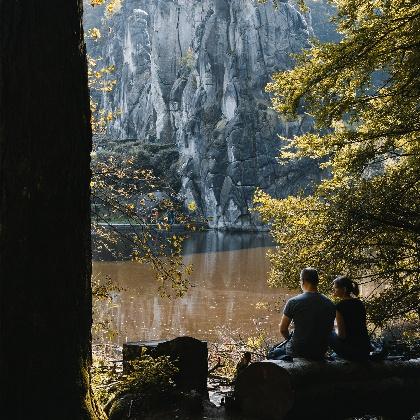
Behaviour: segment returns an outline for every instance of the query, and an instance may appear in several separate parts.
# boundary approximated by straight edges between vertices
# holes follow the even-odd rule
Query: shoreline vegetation
[[[177,371],[176,364],[171,366],[171,359],[151,358],[144,347],[138,358],[143,361],[141,366],[133,364],[134,373],[129,374],[123,370],[123,356],[121,351],[114,347],[114,359],[108,366],[97,361],[94,365],[95,387],[111,420],[124,419],[130,412],[130,418],[153,419],[158,415],[168,419],[180,412],[188,419],[200,419],[212,415],[214,419],[241,418],[241,410],[237,411],[240,405],[249,414],[256,411],[249,392],[267,386],[278,394],[278,385],[272,389],[265,379],[254,377],[249,370],[240,380],[239,396],[237,400],[232,400],[234,388],[234,375],[226,376],[217,372],[218,368],[223,367],[225,362],[220,360],[221,353],[216,353],[216,357],[210,353],[207,391],[209,395],[177,388],[171,378]],[[341,369],[355,372],[360,368],[363,372],[364,381],[358,373],[352,373],[362,381],[358,391],[362,392],[364,386],[371,390],[364,396],[367,400],[373,395],[372,400],[365,404],[371,408],[363,412],[363,399],[358,401],[358,405],[346,412],[345,419],[380,419],[375,413],[385,415],[394,411],[391,417],[397,415],[405,419],[417,418],[415,413],[416,387],[410,378],[420,380],[408,363],[406,369],[404,360],[411,361],[420,369],[420,353],[415,357],[403,357],[402,360],[369,362],[372,366],[368,368],[358,363],[341,361],[319,363],[307,362],[297,359],[293,362],[270,362],[290,371],[304,369],[298,376],[302,378],[305,370],[316,379],[326,368],[337,372]],[[261,390],[262,394],[252,394],[263,406],[262,412],[269,410],[288,410],[292,401],[287,399],[287,393],[283,396],[284,401],[277,398],[274,406],[269,400],[269,390],[265,391]],[[410,407],[396,407],[390,396],[391,405],[385,410],[381,404],[383,392],[400,393],[407,393],[404,398],[412,402]],[[258,364],[265,358],[253,351],[253,372],[258,376],[258,369],[265,367],[267,362]],[[386,379],[386,374],[396,378],[391,369],[403,376],[393,384]],[[327,388],[333,384],[332,375],[326,375],[323,382]],[[373,371],[385,379],[386,389],[373,376]],[[343,418],[339,416],[339,407],[336,406],[334,419]],[[247,402],[242,401],[243,392],[247,395]],[[248,386],[251,375],[251,390],[245,391]],[[275,380],[277,371],[272,370],[273,380]],[[330,392],[328,391],[327,400],[330,405]],[[164,379],[159,375],[166,371]],[[352,412],[358,416],[350,417]],[[210,359],[216,364],[211,366]]]

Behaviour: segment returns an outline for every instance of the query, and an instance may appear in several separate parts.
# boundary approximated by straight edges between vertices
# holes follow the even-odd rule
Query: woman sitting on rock
[[[372,349],[366,325],[366,312],[363,302],[356,297],[359,295],[359,288],[357,283],[344,276],[340,276],[333,281],[334,295],[340,299],[336,306],[336,313],[337,333],[333,332],[331,337],[330,346],[339,357],[349,360],[364,360],[368,358]]]

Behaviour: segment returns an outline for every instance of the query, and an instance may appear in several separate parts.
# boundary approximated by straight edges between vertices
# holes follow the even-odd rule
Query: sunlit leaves
[[[100,67],[101,58],[94,59],[89,55],[87,56],[88,66],[88,80],[90,91],[107,92],[112,91],[117,81],[111,77],[116,69],[113,65]],[[91,121],[92,131],[96,134],[103,133],[108,125],[119,113],[108,111],[99,107],[97,103],[96,103],[91,96],[90,102],[91,114]]]
[[[357,13],[353,13],[354,1],[336,1],[339,11],[338,23],[344,23],[343,31],[344,37],[339,44],[316,44],[296,58],[298,65],[293,69],[276,75],[266,89],[274,95],[273,104],[278,111],[293,116],[302,111],[301,104],[305,103],[305,111],[314,116],[319,128],[330,129],[341,125],[340,135],[326,136],[321,140],[298,139],[297,155],[311,151],[311,155],[330,155],[331,151],[340,155],[341,148],[355,142],[355,136],[359,143],[363,142],[357,154],[359,164],[354,169],[363,168],[383,153],[387,153],[391,148],[397,150],[402,139],[407,139],[406,146],[418,141],[420,112],[416,99],[419,95],[419,28],[420,4],[416,1],[394,1],[366,1],[357,6]],[[355,160],[343,159],[342,161],[351,163]],[[383,147],[385,136],[387,145]]]
[[[110,317],[105,316],[101,316],[104,303],[105,302],[112,307],[113,295],[123,290],[108,276],[104,279],[101,280],[98,276],[93,276],[91,281],[92,289],[92,310],[94,322],[92,325],[92,337],[95,342],[98,343],[104,340],[108,342],[115,338],[116,332],[112,325],[112,321]]]
[[[153,395],[155,400],[160,401],[156,396],[162,395],[162,398],[167,398],[169,393],[174,387],[174,375],[178,372],[178,368],[173,364],[168,356],[163,356],[153,357],[143,350],[140,358],[129,362],[130,367],[126,373],[119,369],[117,370],[114,364],[102,359],[95,357],[93,361],[92,372],[92,387],[100,403],[104,405],[112,398],[130,393],[138,395],[146,399]]]
[[[94,58],[88,54],[87,58],[88,66],[88,82],[90,91],[102,92],[104,93],[111,92],[116,84],[116,80],[112,77],[115,70],[115,65],[105,66],[101,65],[102,57]],[[108,125],[119,113],[119,111],[108,111],[101,108],[91,95],[90,101],[91,115],[91,121],[92,131],[96,134],[103,133]],[[96,6],[105,5],[105,16],[109,17],[121,7],[121,0],[91,0],[91,6]],[[102,36],[99,28],[94,27],[86,29],[86,37],[98,41]]]
[[[294,137],[282,153],[282,160],[305,157],[320,159],[322,166],[328,168],[330,176],[321,183],[310,197],[292,197],[276,200],[261,192],[256,192],[255,203],[264,220],[271,223],[272,234],[278,243],[278,249],[270,254],[273,267],[269,284],[297,286],[299,269],[310,264],[319,268],[322,274],[322,289],[327,292],[334,275],[347,274],[364,284],[370,319],[376,325],[383,325],[388,319],[410,316],[418,307],[420,287],[420,3],[415,0],[333,0],[339,12],[335,20],[343,37],[338,44],[322,44],[315,42],[311,48],[296,57],[296,68],[275,75],[266,89],[273,94],[273,104],[276,110],[293,118],[303,113],[313,115],[318,132]]]
[[[90,0],[90,3],[92,7],[98,6],[105,5],[105,16],[108,17],[112,16],[112,15],[118,11],[121,7],[122,0]]]
[[[187,205],[188,210],[191,212],[195,212],[197,209],[197,205],[195,201],[190,201]]]
[[[108,3],[105,8],[106,10],[106,16],[109,17],[113,14],[120,10],[121,6],[122,0],[109,0]]]
[[[170,217],[187,230],[192,228],[194,220],[184,215],[183,206],[176,193],[148,169],[142,169],[133,157],[96,151],[92,158],[92,225],[95,247],[99,251],[105,251],[117,258],[127,258],[120,249],[131,249],[132,260],[151,265],[161,295],[169,297],[182,296],[188,289],[192,267],[183,263],[182,244],[185,236],[171,232]],[[123,223],[127,228],[123,231],[118,230],[115,223]]]
[[[100,67],[99,64],[102,59],[94,59],[88,55],[88,71],[89,89],[94,90],[108,92],[112,90],[116,82],[116,79],[110,79],[110,76],[115,72],[115,66],[111,65],[111,66]]]
[[[90,0],[90,3],[92,7],[98,6],[99,5],[103,5],[101,4],[105,3],[106,0]]]
[[[97,28],[92,28],[87,30],[87,36],[95,40],[95,41],[101,38],[101,33],[99,29]]]

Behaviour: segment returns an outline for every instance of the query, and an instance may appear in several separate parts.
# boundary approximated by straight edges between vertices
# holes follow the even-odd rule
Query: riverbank
[[[243,420],[243,414],[234,406],[230,396],[233,390],[231,386],[227,385],[225,380],[209,378],[207,385],[207,392],[202,393],[193,391],[181,391],[171,387],[165,390],[157,389],[155,394],[148,396],[149,400],[145,401],[145,392],[138,394],[132,389],[124,395],[120,395],[118,401],[113,398],[109,399],[106,408],[110,416],[110,420],[119,420],[126,419],[129,412],[129,419],[138,420],[142,419],[151,420],[163,419],[202,420],[206,419],[221,420]],[[327,410],[322,418],[326,420],[383,420],[385,418],[370,414],[367,409],[365,414],[360,414],[363,410],[358,409],[359,415],[355,417],[337,417],[331,416],[331,412]],[[401,415],[399,419],[410,420],[420,420],[420,414],[402,417],[405,407],[399,404],[395,398],[391,398],[391,403]],[[118,363],[113,363],[114,376],[116,371],[122,372],[121,354],[117,351],[113,357],[120,359]],[[374,362],[375,370],[380,369],[382,362]],[[115,394],[115,379],[109,382]],[[363,375],[369,377],[369,369],[363,369]],[[328,362],[330,371],[336,362]],[[348,362],[343,365],[345,369],[349,369]],[[353,394],[349,393],[346,397],[353,398]],[[266,398],[261,394],[261,399]],[[366,394],[364,398],[370,398]],[[289,363],[286,367],[293,365]],[[258,384],[254,386],[259,389]],[[291,367],[292,370],[297,368]],[[325,367],[321,366],[321,370]]]

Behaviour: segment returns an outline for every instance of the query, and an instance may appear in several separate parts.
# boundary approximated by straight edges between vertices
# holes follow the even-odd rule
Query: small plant
[[[132,394],[141,398],[142,408],[146,410],[153,408],[154,403],[158,403],[162,396],[172,392],[174,388],[173,376],[177,373],[177,368],[173,365],[168,356],[162,356],[154,358],[147,353],[143,347],[141,357],[137,360],[130,362],[130,368],[128,373],[123,372],[121,366],[99,356],[94,357],[93,364],[91,369],[92,381],[92,388],[97,398],[103,407],[110,406],[114,400],[122,397],[127,394]]]
[[[190,201],[187,205],[188,210],[192,213],[196,211],[197,209],[197,205],[195,201]]]
[[[112,325],[112,317],[109,311],[104,311],[104,302],[108,303],[110,308],[112,308],[113,300],[113,296],[122,290],[108,275],[103,282],[97,275],[92,278],[92,313],[93,317],[92,332],[92,340],[97,345],[101,344],[105,346],[110,341],[115,338],[116,332]]]
[[[181,56],[180,63],[181,67],[186,70],[191,71],[194,67],[196,63],[196,61],[194,55],[194,54],[191,48],[190,47],[182,57]]]
[[[221,379],[229,382],[233,381],[236,375],[236,371],[237,365],[245,352],[251,352],[251,361],[254,362],[265,359],[270,348],[275,344],[272,340],[273,335],[271,331],[264,329],[262,325],[262,319],[254,319],[254,330],[250,331],[249,335],[245,336],[238,332],[227,328],[222,328],[219,332],[219,337],[215,342],[210,344],[209,353],[209,366],[217,365],[217,374],[209,375]]]

